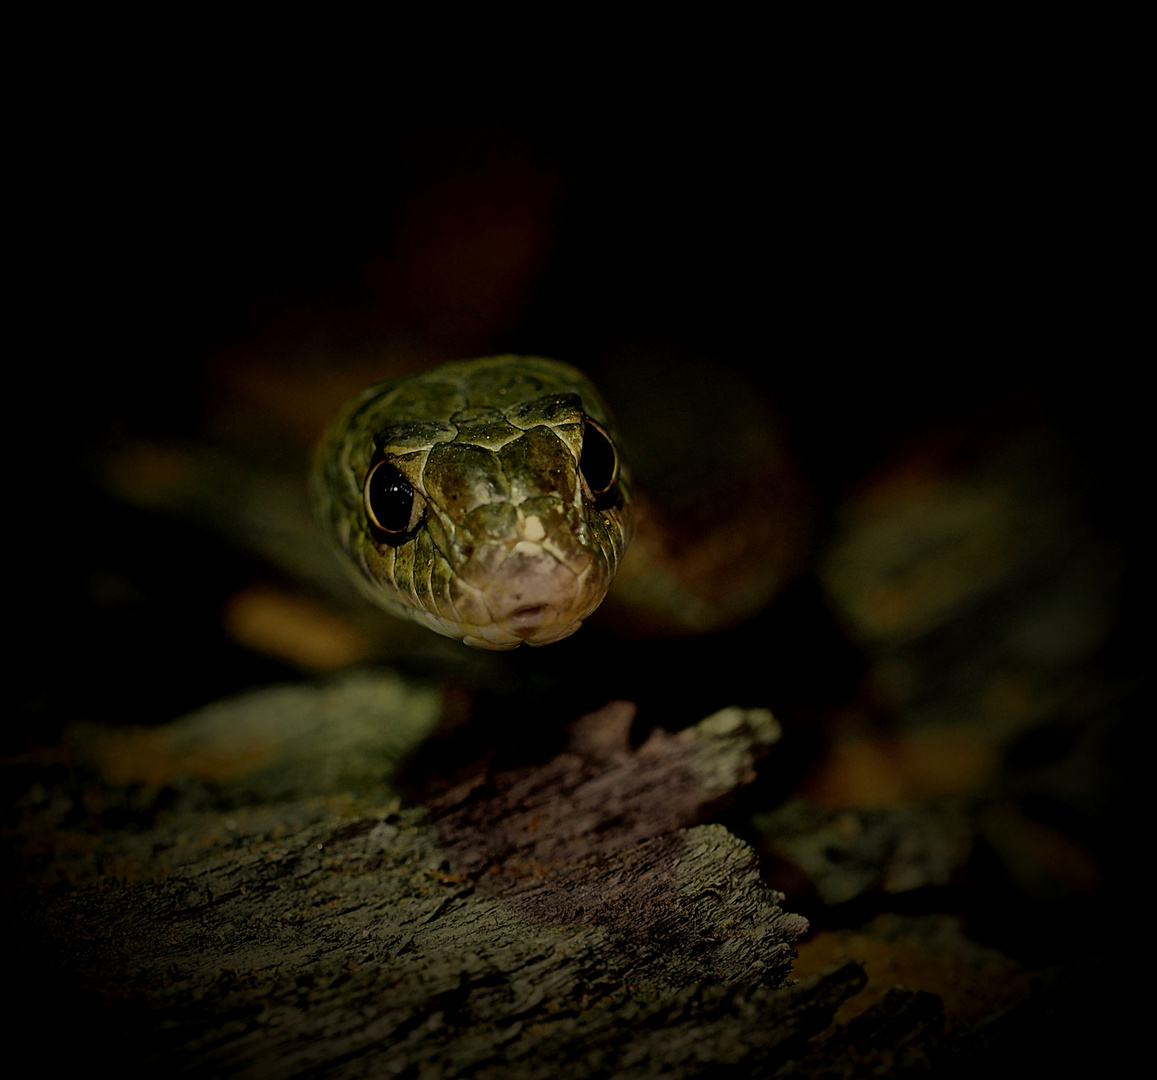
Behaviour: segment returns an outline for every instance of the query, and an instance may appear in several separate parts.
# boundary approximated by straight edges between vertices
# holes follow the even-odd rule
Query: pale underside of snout
[[[575,632],[600,601],[602,590],[590,588],[593,564],[577,569],[564,563],[539,542],[523,539],[508,548],[501,564],[488,578],[472,584],[463,578],[459,580],[460,596],[457,606],[466,617],[457,623],[457,633],[467,645],[486,649],[512,649],[521,644],[540,645],[555,642]]]

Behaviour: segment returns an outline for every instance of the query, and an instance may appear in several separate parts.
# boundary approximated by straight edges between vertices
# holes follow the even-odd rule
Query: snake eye
[[[613,492],[618,478],[619,462],[617,451],[607,432],[596,422],[588,418],[584,418],[584,435],[579,467],[598,503]]]
[[[396,545],[410,539],[424,518],[425,502],[398,468],[387,460],[381,460],[372,468],[366,479],[364,487],[364,504],[374,537],[382,542]]]

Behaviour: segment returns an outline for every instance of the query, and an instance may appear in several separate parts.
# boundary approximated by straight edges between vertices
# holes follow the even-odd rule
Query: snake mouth
[[[524,567],[522,575],[495,581],[488,593],[488,601],[495,626],[520,641],[532,644],[541,639],[555,640],[566,625],[575,606],[576,576],[548,556],[530,575]]]
[[[563,608],[548,604],[526,605],[510,613],[499,625],[525,644],[532,646],[553,643],[571,635],[583,624],[573,608]]]
[[[515,630],[524,628],[529,632],[554,622],[558,613],[556,608],[549,604],[535,604],[516,609],[509,614],[506,621]]]

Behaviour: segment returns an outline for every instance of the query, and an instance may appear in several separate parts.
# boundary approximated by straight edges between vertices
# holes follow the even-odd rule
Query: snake
[[[634,521],[630,472],[621,454],[612,416],[593,384],[572,365],[543,357],[506,355],[454,362],[368,387],[346,405],[318,445],[311,480],[315,513],[331,543],[363,592],[382,609],[478,649],[503,650],[554,643],[572,635],[603,601],[631,539]]]

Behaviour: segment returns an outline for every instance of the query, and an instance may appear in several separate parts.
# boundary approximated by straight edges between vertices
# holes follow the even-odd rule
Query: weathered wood
[[[311,688],[271,690],[211,708],[161,731],[109,737],[89,731],[73,737],[74,767],[100,773],[70,792],[45,790],[10,840],[29,871],[22,915],[43,944],[41,977],[69,992],[76,1008],[105,1009],[106,1037],[120,1033],[130,1064],[197,1075],[389,1075],[433,1069],[441,1075],[589,1076],[603,1073],[693,1075],[712,1062],[768,1070],[798,1051],[864,979],[859,967],[846,964],[789,986],[792,945],[808,924],[780,907],[782,896],[761,882],[753,851],[720,826],[697,823],[753,775],[752,764],[779,736],[768,712],[727,710],[676,736],[659,732],[635,752],[626,747],[631,708],[615,704],[578,728],[569,750],[548,763],[481,777],[422,808],[404,807],[392,787],[391,770],[428,728],[430,701],[391,677],[362,675]],[[104,830],[78,811],[85,798],[104,816],[135,802],[139,827]],[[352,762],[375,760],[378,780],[351,772]],[[375,697],[384,723],[366,724]]]
[[[892,916],[849,927],[906,890],[958,885],[975,842],[993,844],[995,803],[958,802],[833,811],[793,802],[757,819],[768,847],[810,880],[813,911],[837,923],[803,943],[791,983],[793,948],[805,926],[761,880],[754,852],[709,817],[753,777],[756,760],[774,751],[779,729],[767,711],[728,709],[674,736],[658,730],[634,751],[626,742],[633,706],[616,702],[574,726],[561,754],[512,767],[461,772],[456,787],[428,783],[421,807],[400,795],[405,761],[428,739],[448,709],[446,691],[380,670],[268,690],[216,704],[160,729],[69,728],[61,746],[7,762],[2,775],[17,799],[4,834],[8,981],[22,992],[12,1015],[58,1067],[114,1064],[122,1074],[175,1071],[198,1076],[387,1075],[501,1076],[702,1075],[726,1065],[749,1076],[897,1076],[985,1067],[992,1059],[1065,1036],[1068,1055],[1091,1044],[1084,1028],[1069,1029],[1078,981],[1043,981],[997,950],[980,950],[958,918]]]

